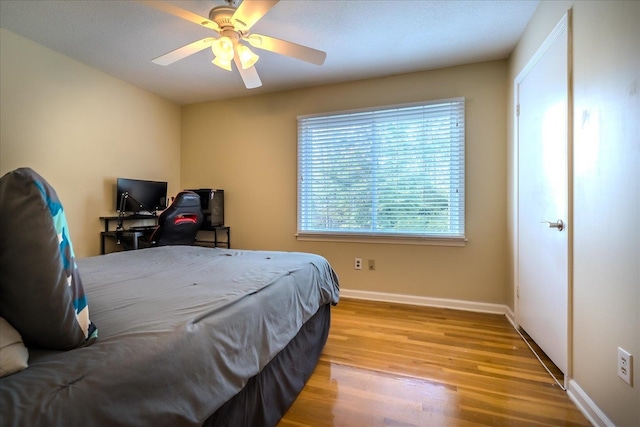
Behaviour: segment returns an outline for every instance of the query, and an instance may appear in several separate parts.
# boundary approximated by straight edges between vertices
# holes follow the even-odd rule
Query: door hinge
[[[517,104],[516,107],[516,115],[519,116],[520,114],[520,104]]]
[[[516,297],[519,298],[519,286],[517,286],[516,289]]]

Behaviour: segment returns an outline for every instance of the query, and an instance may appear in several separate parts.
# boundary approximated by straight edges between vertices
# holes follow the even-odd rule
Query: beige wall
[[[502,304],[506,303],[506,124],[507,64],[505,60],[405,75],[192,105],[182,108],[182,136],[181,181],[185,187],[211,187],[225,189],[226,221],[232,228],[233,246],[237,248],[317,252],[327,257],[339,274],[342,287],[352,290],[393,293],[424,297],[457,299]],[[468,243],[466,248],[355,243],[297,242],[296,237],[297,115],[454,97],[466,96],[466,214]],[[376,260],[376,272],[353,270],[354,257]]]
[[[573,204],[574,208],[573,241],[573,353],[571,358],[573,383],[582,389],[616,426],[638,426],[640,422],[640,1],[575,1],[545,1],[540,4],[510,60],[509,82],[511,93],[514,79],[567,10],[573,8],[573,87],[574,165]],[[617,346],[625,348],[635,356],[634,387],[627,385],[616,374]],[[513,153],[513,122],[510,114],[509,131],[509,149]],[[508,170],[514,171],[511,162]],[[514,108],[510,101],[509,110]]]
[[[0,31],[0,175],[19,167],[28,166],[44,176],[56,190],[64,206],[76,255],[80,257],[99,254],[99,233],[103,227],[98,216],[115,215],[113,204],[113,186],[117,176],[132,178],[168,181],[173,195],[179,189],[180,147],[180,111],[179,106],[50,50],[6,30]]]
[[[182,188],[211,186],[226,189],[226,222],[233,227],[233,247],[293,250],[317,252],[327,256],[339,272],[344,287],[350,289],[503,304],[506,300],[505,167],[505,132],[506,60],[427,72],[183,107],[182,118],[178,106],[9,32],[2,29],[0,170],[2,174],[21,166],[31,166],[51,182],[64,203],[76,254],[81,257],[99,253],[100,216],[113,214],[113,183],[118,176],[169,181],[171,195]],[[296,115],[451,97],[467,97],[467,244],[465,248],[373,244],[297,242],[294,236],[296,229]],[[376,272],[352,270],[354,257],[376,259]]]

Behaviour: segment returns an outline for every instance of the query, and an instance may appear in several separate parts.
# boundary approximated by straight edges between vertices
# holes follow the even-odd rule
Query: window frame
[[[296,209],[297,228],[296,239],[302,241],[324,241],[347,242],[425,245],[462,246],[466,244],[466,142],[466,101],[464,97],[451,98],[357,109],[297,116],[298,127],[297,134],[297,192]],[[301,154],[305,148],[301,141],[301,122],[310,119],[319,119],[363,113],[383,113],[395,110],[444,105],[452,103],[461,103],[461,117],[462,127],[460,141],[454,146],[462,153],[458,155],[459,162],[454,163],[461,167],[461,173],[456,176],[461,184],[462,194],[455,203],[461,204],[462,215],[457,216],[462,225],[458,233],[401,233],[374,231],[343,231],[321,230],[301,230],[301,202],[302,164]]]

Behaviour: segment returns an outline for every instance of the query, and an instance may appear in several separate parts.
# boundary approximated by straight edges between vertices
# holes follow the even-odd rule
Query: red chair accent
[[[186,223],[193,224],[198,222],[198,218],[197,215],[180,215],[179,217],[175,218],[174,223],[175,225],[182,224]]]

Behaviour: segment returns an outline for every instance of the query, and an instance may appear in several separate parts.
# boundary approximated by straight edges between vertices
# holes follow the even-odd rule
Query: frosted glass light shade
[[[229,60],[223,59],[220,57],[215,57],[211,62],[215,65],[228,71],[232,71],[231,65],[231,61]]]
[[[226,37],[222,37],[212,42],[211,48],[215,56],[220,58],[226,61],[230,61],[233,59],[234,55],[233,43],[230,38]]]
[[[256,63],[259,58],[259,56],[253,52],[247,47],[243,45],[239,45],[237,48],[238,55],[243,69],[248,69]]]

